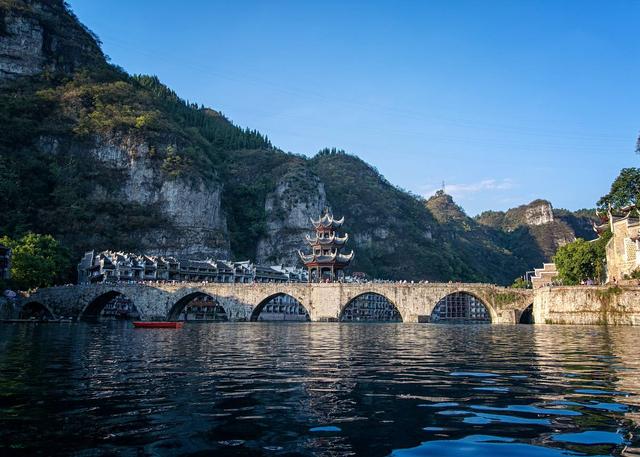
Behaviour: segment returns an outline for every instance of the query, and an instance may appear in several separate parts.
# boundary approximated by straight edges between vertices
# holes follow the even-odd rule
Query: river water
[[[0,455],[111,455],[320,456],[438,456],[451,455],[502,456],[619,455],[626,446],[635,446],[635,421],[640,421],[640,328],[403,324],[237,323],[188,324],[177,330],[135,330],[126,322],[87,324],[0,324]]]

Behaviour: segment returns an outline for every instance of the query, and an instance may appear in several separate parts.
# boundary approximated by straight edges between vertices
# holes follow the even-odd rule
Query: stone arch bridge
[[[345,308],[357,297],[370,293],[381,295],[391,302],[398,310],[403,322],[416,322],[427,321],[437,303],[448,295],[463,292],[473,295],[485,305],[493,323],[515,324],[519,322],[522,315],[533,302],[533,294],[531,290],[511,289],[485,284],[449,283],[357,283],[353,284],[331,283],[265,283],[243,284],[211,283],[182,283],[105,284],[64,286],[40,289],[21,299],[20,307],[43,306],[53,318],[67,317],[80,318],[98,315],[107,302],[119,295],[123,295],[133,302],[142,320],[175,320],[190,300],[203,294],[212,297],[223,307],[230,320],[250,320],[257,315],[268,301],[277,296],[288,295],[296,299],[307,311],[311,321],[338,321]]]

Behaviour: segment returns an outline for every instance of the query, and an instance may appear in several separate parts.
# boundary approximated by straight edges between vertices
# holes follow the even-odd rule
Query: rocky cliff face
[[[307,170],[302,177],[286,175],[278,182],[275,190],[267,196],[265,203],[265,211],[267,219],[267,235],[259,240],[257,248],[257,261],[262,263],[273,264],[295,265],[300,263],[297,253],[297,249],[305,249],[304,235],[311,234],[311,228],[310,217],[317,218],[327,206],[327,202],[324,185],[319,178]],[[304,187],[299,186],[302,179],[305,183]]]
[[[554,220],[553,209],[551,203],[544,201],[540,201],[539,203],[531,204],[525,209],[524,219],[525,221],[525,225],[534,226],[538,226],[553,222]]]
[[[94,182],[89,198],[97,205],[118,201],[155,211],[159,216],[155,225],[145,230],[143,236],[133,231],[119,235],[124,238],[128,235],[134,239],[139,251],[154,255],[169,255],[184,258],[230,258],[230,252],[227,225],[221,204],[222,184],[218,182],[208,182],[195,178],[190,180],[176,178],[168,179],[149,157],[149,145],[140,139],[124,135],[108,136],[96,136],[92,142],[92,146],[59,140],[54,137],[40,137],[38,147],[42,153],[54,155],[75,149],[87,160],[94,160],[101,168],[101,173],[114,174],[108,185],[101,185],[99,181]]]
[[[481,224],[502,229],[502,230],[511,231],[523,226],[528,226],[530,227],[544,225],[554,221],[554,211],[551,203],[545,200],[534,200],[531,203],[507,210],[506,212],[498,211],[486,211],[475,218]]]
[[[68,11],[62,0],[39,1],[35,0],[1,0],[0,5],[0,85],[18,77],[36,75],[45,70],[71,72],[78,68],[105,59],[94,36],[78,22],[73,14]]]
[[[195,258],[213,257],[222,258],[229,258],[230,254],[227,232],[226,220],[221,208],[222,185],[218,183],[206,183],[200,179],[189,181],[185,179],[169,179],[161,173],[149,158],[149,144],[127,137],[98,138],[93,149],[87,152],[111,169],[122,171],[124,178],[110,197],[114,197],[145,206],[159,206],[169,222],[154,230],[147,232],[147,237],[140,240],[141,249],[150,254]],[[109,191],[101,188],[95,188],[96,197],[103,195]]]
[[[43,54],[44,32],[38,21],[32,18],[20,17],[10,13],[2,19],[4,23],[4,37],[0,42],[0,81],[8,80],[21,76],[26,76],[38,74],[43,70],[45,59]]]
[[[538,226],[554,222],[554,211],[550,202],[545,200],[534,200],[531,203],[507,210],[504,216],[501,226],[506,230],[513,230],[522,226]]]
[[[483,225],[505,231],[513,234],[513,238],[520,238],[520,244],[524,243],[523,238],[530,237],[540,251],[545,261],[549,261],[553,256],[559,247],[574,241],[577,236],[585,236],[589,234],[582,229],[583,224],[588,224],[588,217],[578,217],[564,210],[554,210],[550,202],[543,200],[535,200],[531,203],[510,209],[505,212],[490,211],[477,216],[476,220]]]

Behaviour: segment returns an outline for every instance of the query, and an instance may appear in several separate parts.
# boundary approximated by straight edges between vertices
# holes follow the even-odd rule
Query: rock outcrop
[[[145,206],[158,206],[169,222],[149,232],[139,243],[142,251],[151,255],[171,255],[186,258],[230,258],[230,253],[226,222],[221,203],[222,185],[218,183],[207,183],[200,179],[191,180],[176,178],[168,179],[148,157],[149,147],[146,143],[126,137],[114,137],[109,139],[97,138],[95,147],[87,152],[110,168],[123,172],[124,179],[118,183],[114,197]],[[98,197],[110,192],[105,189],[96,188],[95,193]]]
[[[554,221],[554,216],[552,204],[545,200],[534,200],[531,203],[507,210],[504,215],[504,219],[502,223],[502,228],[506,230],[514,230],[519,227],[524,226],[538,226],[550,223]]]
[[[585,236],[585,231],[581,229],[582,225],[588,224],[588,217],[581,217],[571,214],[565,210],[554,210],[550,202],[539,199],[525,205],[510,209],[505,212],[495,211],[489,211],[481,214],[475,218],[480,224],[510,233],[522,244],[527,242],[524,238],[531,238],[543,255],[542,261],[550,261],[559,247],[575,240],[577,236]]]
[[[524,219],[525,225],[534,226],[543,225],[554,221],[553,209],[550,202],[540,200],[529,205],[525,210]]]
[[[10,14],[0,19],[4,20],[4,36],[0,43],[0,81],[11,79],[21,76],[29,76],[37,74],[43,70],[45,59],[43,53],[44,31],[36,19],[25,17],[20,17]]]
[[[265,206],[265,211],[267,219],[267,235],[259,240],[257,248],[257,262],[272,264],[296,265],[300,262],[296,251],[306,245],[304,235],[309,234],[311,230],[310,217],[317,218],[327,206],[327,201],[324,186],[320,179],[308,170],[303,170],[302,175],[298,173],[285,175],[277,184],[276,189],[266,197]]]
[[[67,8],[63,0],[13,0],[10,8],[0,4],[0,85],[21,76],[30,76],[38,74],[45,70],[58,71],[70,73],[81,67],[104,61],[104,57],[96,37],[81,24]]]
[[[544,225],[555,221],[554,210],[550,202],[539,199],[527,204],[510,209],[505,212],[499,211],[486,211],[475,218],[480,223],[488,226],[497,227],[503,230],[512,231],[523,226],[528,226],[530,227]]]

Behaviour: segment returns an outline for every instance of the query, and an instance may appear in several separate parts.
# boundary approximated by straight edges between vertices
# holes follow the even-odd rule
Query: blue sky
[[[392,183],[426,196],[443,185],[471,215],[489,209],[504,209],[540,198],[549,199],[555,206],[573,209],[593,206],[623,167],[640,166],[640,157],[633,151],[640,128],[640,34],[640,1],[527,0],[483,1],[229,1],[69,0],[74,12],[103,40],[103,49],[114,62],[132,73],[154,74],[183,97],[221,111],[238,125],[259,129],[283,150],[312,155],[324,146],[344,148],[377,167]]]

